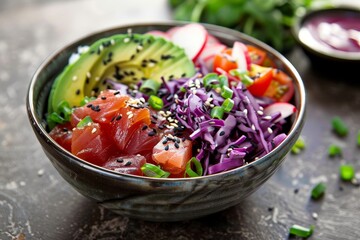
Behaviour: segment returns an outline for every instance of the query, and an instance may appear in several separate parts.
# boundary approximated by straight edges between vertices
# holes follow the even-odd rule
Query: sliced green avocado
[[[86,96],[96,96],[100,90],[106,88],[108,79],[114,81],[126,84],[136,83],[141,80],[148,79],[153,79],[160,82],[163,76],[166,80],[173,78],[179,78],[185,76],[189,77],[195,75],[195,68],[192,60],[187,57],[183,49],[162,38],[156,37],[150,35],[134,34],[120,34],[99,40],[91,45],[89,49],[86,53],[81,54],[79,59],[65,68],[56,79],[50,92],[48,113],[57,111],[59,104],[64,100],[68,102],[70,106],[79,106],[82,99]]]

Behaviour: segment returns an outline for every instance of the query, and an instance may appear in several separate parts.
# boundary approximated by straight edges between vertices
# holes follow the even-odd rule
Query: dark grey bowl
[[[288,136],[280,145],[267,155],[245,166],[222,173],[190,179],[158,179],[121,174],[96,166],[80,159],[65,150],[49,137],[43,123],[49,89],[56,75],[62,70],[67,63],[70,54],[76,50],[77,46],[91,43],[100,38],[118,33],[126,33],[128,28],[132,28],[133,32],[141,33],[155,29],[164,30],[183,23],[168,22],[166,23],[151,23],[123,26],[92,34],[66,46],[52,55],[38,68],[30,83],[27,99],[27,108],[28,116],[34,131],[46,154],[61,176],[83,195],[92,199],[101,205],[117,213],[136,218],[152,221],[176,221],[200,217],[226,209],[237,204],[256,190],[271,177],[278,168],[300,134],[304,122],[305,106],[305,93],[303,83],[295,68],[280,54],[270,47],[250,37],[233,30],[211,25],[205,25],[209,32],[216,36],[225,44],[231,44],[236,40],[255,45],[268,52],[278,65],[294,79],[295,90],[294,103],[299,111],[293,117]]]
[[[358,68],[360,65],[360,52],[351,52],[339,51],[334,49],[323,47],[317,44],[317,41],[314,41],[312,37],[307,36],[302,28],[308,22],[320,17],[339,17],[349,19],[357,19],[360,25],[360,7],[354,4],[354,6],[348,5],[344,6],[340,5],[327,8],[312,9],[302,16],[298,18],[292,29],[295,38],[305,53],[310,59],[314,69],[331,74],[339,74],[342,76],[351,76],[356,73]],[[354,79],[353,77],[348,80]]]

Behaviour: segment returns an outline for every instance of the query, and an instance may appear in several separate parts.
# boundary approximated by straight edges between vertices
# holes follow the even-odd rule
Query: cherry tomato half
[[[285,73],[282,71],[277,69],[273,69],[273,78],[271,82],[264,95],[264,96],[272,98],[274,101],[281,102],[289,102],[291,99],[294,93],[294,87],[292,79]]]
[[[272,80],[273,76],[273,69],[268,67],[263,67],[255,64],[251,64],[251,71],[249,72],[249,76],[255,81],[249,87],[248,85],[248,90],[255,96],[259,97],[264,96],[264,94],[268,88]]]
[[[219,68],[223,69],[224,71],[228,72],[233,69],[237,69],[237,65],[236,61],[232,60],[231,57],[232,53],[232,49],[226,49],[220,53],[215,55],[214,60],[213,68],[214,72],[217,72],[216,69]]]
[[[266,52],[254,46],[250,45],[246,45],[248,49],[249,54],[251,61],[251,63],[267,67],[275,67],[275,65],[273,61],[269,58]]]

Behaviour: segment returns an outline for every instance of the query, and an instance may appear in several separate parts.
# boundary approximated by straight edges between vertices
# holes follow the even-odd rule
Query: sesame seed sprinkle
[[[263,111],[259,110],[257,111],[258,115],[263,115],[264,114]]]
[[[269,127],[268,126],[267,130],[270,134],[273,133],[273,130]]]
[[[251,129],[255,131],[256,129],[254,124],[252,124]]]
[[[94,127],[91,132],[93,134],[97,131],[96,127],[95,129]]]
[[[72,81],[75,81],[79,78],[77,76],[73,76]]]

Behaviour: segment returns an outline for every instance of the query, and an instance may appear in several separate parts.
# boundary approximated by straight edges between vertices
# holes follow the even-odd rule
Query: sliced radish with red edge
[[[232,56],[235,60],[237,62],[238,68],[238,69],[243,70],[249,70],[251,69],[250,64],[251,66],[251,60],[248,51],[247,46],[240,42],[235,41],[233,47],[232,52]]]
[[[276,102],[278,103],[274,103],[268,106],[264,109],[264,114],[270,116],[278,112],[282,113],[281,114],[281,117],[275,121],[277,122],[290,116],[297,111],[296,107],[293,105],[289,103],[281,102]]]

